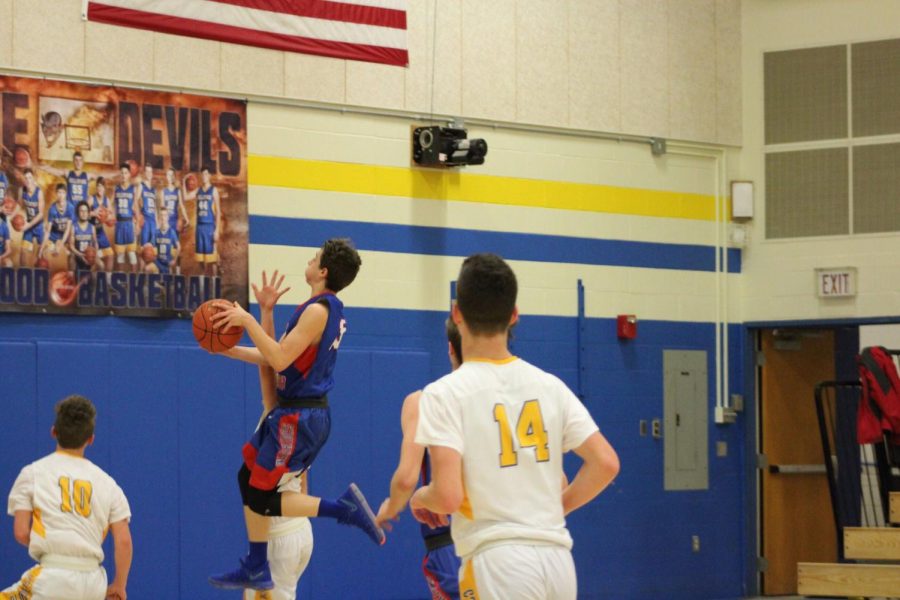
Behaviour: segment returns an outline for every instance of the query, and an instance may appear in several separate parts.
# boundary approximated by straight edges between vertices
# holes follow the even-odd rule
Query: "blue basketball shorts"
[[[214,240],[215,228],[215,224],[204,223],[200,223],[196,225],[195,238],[195,254],[199,262],[217,262],[217,253]]]
[[[429,551],[423,560],[422,567],[425,578],[431,593],[432,600],[459,600],[459,583],[458,576],[461,563],[459,558],[455,553],[454,544],[448,545]]]
[[[33,244],[39,246],[43,241],[43,235],[44,231],[43,227],[43,223],[39,222],[32,228],[24,231],[22,241],[26,247],[31,248]]]
[[[104,229],[103,225],[98,225],[96,228],[96,233],[98,245],[100,250],[111,248],[111,245]]]
[[[132,220],[125,220],[123,221],[117,221],[115,228],[115,240],[116,250],[120,252],[127,250],[134,250],[135,246],[134,225]]]
[[[250,485],[256,489],[265,490],[275,490],[283,474],[305,470],[311,465],[328,438],[331,425],[330,408],[284,408],[278,407],[271,411],[244,446],[243,451],[244,463],[251,472]]]
[[[152,241],[157,229],[155,220],[150,217],[145,216],[143,226],[142,224],[140,235],[140,245],[142,246]]]

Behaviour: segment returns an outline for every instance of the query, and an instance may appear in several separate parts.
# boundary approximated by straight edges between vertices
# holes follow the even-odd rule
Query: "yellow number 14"
[[[535,447],[535,457],[537,462],[545,462],[549,460],[549,449],[547,432],[545,428],[538,400],[530,400],[524,403],[518,418],[516,428],[516,435],[520,448]],[[514,447],[511,429],[507,414],[506,406],[502,404],[495,404],[493,412],[494,420],[498,423],[500,439],[500,467],[516,466],[518,462],[517,453]]]

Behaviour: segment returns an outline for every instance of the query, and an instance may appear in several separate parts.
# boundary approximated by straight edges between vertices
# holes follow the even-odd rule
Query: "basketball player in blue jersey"
[[[153,184],[153,169],[151,165],[147,164],[144,169],[143,180],[140,184],[139,207],[140,212],[143,222],[140,233],[140,246],[151,243],[157,228],[157,215],[158,197],[157,192]],[[143,271],[144,263],[143,258],[139,257],[139,269]]]
[[[190,227],[190,222],[182,195],[182,189],[177,185],[176,176],[176,172],[174,168],[170,166],[166,172],[167,185],[162,189],[161,206],[165,206],[168,210],[170,227],[179,235],[186,229]],[[175,257],[175,274],[181,274],[181,254],[180,249]],[[181,219],[179,224],[179,215]]]
[[[79,202],[88,200],[89,177],[87,173],[83,171],[83,157],[80,151],[76,151],[73,155],[73,169],[67,173],[66,178],[68,201],[74,209]]]
[[[84,252],[91,246],[97,251],[97,240],[95,228],[91,223],[89,205],[85,200],[76,204],[77,220],[72,226],[72,233],[69,239],[69,270],[74,271],[89,271],[97,268],[96,259],[92,265],[86,260]]]
[[[136,217],[135,208],[138,192],[137,187],[131,181],[130,166],[126,163],[122,163],[120,167],[121,183],[114,189],[114,205],[116,218],[115,233],[115,249],[117,268],[123,270],[126,252],[128,257],[129,271],[134,272],[137,265],[135,230],[135,221]]]
[[[179,239],[175,229],[170,226],[170,221],[167,207],[163,205],[159,207],[160,228],[155,231],[150,242],[155,248],[157,253],[157,257],[155,261],[155,266],[159,273],[167,274],[171,272],[171,268],[173,264],[180,247]]]
[[[12,248],[10,230],[7,221],[6,215],[0,212],[0,268],[13,268],[12,253]]]
[[[295,600],[298,582],[309,562],[313,549],[313,534],[309,518],[303,517],[285,518],[272,518],[268,539],[267,556],[274,585],[271,591],[244,590],[244,600]],[[284,274],[280,278],[276,270],[269,281],[263,272],[263,286],[253,288],[260,311],[260,324],[271,338],[275,335],[273,312],[279,298],[291,288],[281,290]],[[262,426],[268,413],[278,407],[278,398],[276,386],[276,374],[271,367],[258,365],[263,411],[258,427]],[[308,471],[303,473],[288,473],[282,476],[278,489],[284,493],[298,492],[308,494]]]
[[[278,404],[243,448],[244,463],[237,477],[243,500],[250,548],[237,569],[209,578],[212,585],[223,588],[271,589],[272,583],[266,556],[269,525],[268,516],[309,517],[331,517],[341,523],[360,527],[376,544],[384,543],[384,532],[375,524],[374,515],[356,485],[352,484],[340,498],[329,500],[298,493],[281,494],[276,487],[284,473],[307,471],[328,438],[331,426],[327,395],[334,385],[333,370],[346,323],[343,317],[343,304],[335,295],[354,280],[361,264],[359,255],[348,239],[327,240],[306,267],[305,277],[311,291],[310,298],[298,307],[290,319],[280,342],[273,339],[253,317],[238,304],[220,301],[215,305],[222,311],[212,316],[216,326],[242,325],[256,347],[234,347],[223,355],[260,365],[270,365],[278,374]]]
[[[95,194],[90,196],[89,205],[91,213],[91,223],[95,225],[98,249],[98,257],[102,258],[105,271],[112,271],[114,253],[105,230],[105,223],[101,216],[101,207],[108,214],[113,214],[106,192],[105,179],[103,176],[97,178],[95,185]]]
[[[51,254],[56,257],[62,248],[66,246],[71,233],[72,224],[75,219],[74,207],[67,202],[67,189],[65,184],[59,183],[56,187],[56,200],[48,210],[45,224],[44,237],[39,255],[40,258],[46,249],[52,246]]]
[[[403,403],[401,414],[402,439],[399,462],[391,480],[390,496],[383,502],[376,518],[377,524],[390,532],[392,520],[396,520],[415,490],[417,481],[424,485],[430,483],[430,464],[426,447],[415,443],[419,401],[422,392],[419,390],[408,395]],[[433,600],[459,600],[459,584],[458,573],[461,563],[455,552],[448,522],[446,517],[420,510],[417,515],[427,551],[422,566],[423,572]],[[445,324],[448,342],[448,354],[452,370],[456,370],[462,362],[461,336],[452,320],[448,319]]]
[[[19,266],[26,266],[26,253],[30,252],[32,256],[31,264],[35,263],[38,252],[43,242],[44,234],[43,220],[44,216],[44,199],[42,191],[37,185],[34,173],[30,167],[23,170],[25,184],[20,193],[20,203],[25,213],[26,222],[23,228],[23,232],[19,258]]]
[[[208,276],[217,276],[217,246],[221,229],[221,214],[220,197],[217,189],[212,184],[209,166],[204,166],[201,171],[202,184],[196,189],[185,194],[185,200],[196,200],[195,256],[197,261],[203,264],[203,273]]]

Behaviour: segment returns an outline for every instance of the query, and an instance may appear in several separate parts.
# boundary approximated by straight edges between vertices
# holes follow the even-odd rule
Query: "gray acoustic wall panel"
[[[900,143],[854,147],[853,153],[853,233],[868,233],[894,231],[900,231]]]
[[[833,148],[829,149],[774,153],[766,154],[766,237],[771,239],[812,236],[845,234],[849,233],[849,213],[848,148]]]
[[[852,92],[853,137],[900,133],[900,65],[900,39],[855,44],[851,46]]]
[[[847,99],[847,46],[830,46],[817,48],[772,52],[764,54],[765,122],[765,144],[772,144],[843,138],[848,136]]]

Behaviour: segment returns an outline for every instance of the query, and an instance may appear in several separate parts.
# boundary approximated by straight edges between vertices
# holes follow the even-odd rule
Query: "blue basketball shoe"
[[[246,558],[240,558],[240,566],[235,570],[220,574],[210,576],[208,580],[211,585],[220,589],[239,589],[270,590],[274,588],[274,583],[272,579],[268,561],[264,562],[261,566],[252,571],[247,565]]]
[[[351,483],[347,490],[336,500],[347,509],[344,515],[337,519],[339,523],[354,526],[363,530],[376,544],[381,545],[385,543],[385,535],[383,530],[376,525],[375,516],[364,496],[355,483]]]

